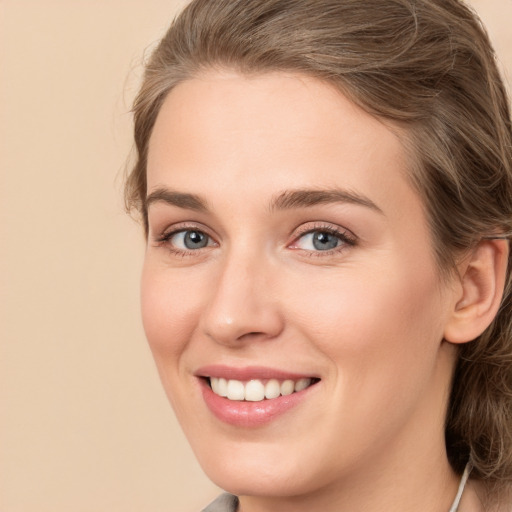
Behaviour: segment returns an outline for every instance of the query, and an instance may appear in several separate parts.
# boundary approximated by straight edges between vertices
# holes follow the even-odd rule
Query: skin
[[[142,279],[142,311],[145,330],[165,389],[182,426],[206,474],[221,487],[240,496],[242,512],[271,511],[448,511],[456,493],[459,477],[450,470],[444,447],[444,421],[456,346],[443,340],[462,292],[460,283],[442,280],[434,259],[431,239],[421,200],[408,182],[406,155],[395,133],[326,84],[313,79],[281,73],[250,77],[214,71],[178,85],[168,96],[158,116],[150,142],[148,165],[148,195],[162,189],[197,195],[205,205],[200,209],[189,202],[176,205],[157,198],[149,206],[149,234]],[[297,406],[256,429],[221,423],[205,405],[196,372],[202,365],[221,364],[237,368],[257,365],[315,376],[321,379]],[[283,191],[337,189],[365,199],[361,202],[340,201],[283,208],[269,206]],[[332,251],[317,250],[304,233],[328,229],[349,235],[350,243],[342,239]],[[162,242],[162,235],[187,229],[208,234],[208,246],[186,251],[178,234]],[[478,510],[477,499],[468,493],[464,511]]]

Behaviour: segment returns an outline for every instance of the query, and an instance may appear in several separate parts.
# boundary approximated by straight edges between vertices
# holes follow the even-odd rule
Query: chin
[[[325,466],[318,465],[314,458],[306,453],[298,453],[295,448],[291,449],[281,442],[276,446],[270,446],[252,442],[238,442],[227,448],[221,449],[210,446],[196,451],[199,462],[207,476],[219,487],[235,495],[246,496],[287,497],[313,492],[318,488],[328,483],[328,473]]]
[[[281,497],[296,496],[302,494],[311,490],[309,485],[303,478],[304,474],[300,476],[274,468],[252,468],[250,463],[241,467],[239,465],[236,469],[223,467],[219,468],[217,464],[216,467],[203,468],[208,477],[218,486],[230,493],[239,496],[252,496]]]

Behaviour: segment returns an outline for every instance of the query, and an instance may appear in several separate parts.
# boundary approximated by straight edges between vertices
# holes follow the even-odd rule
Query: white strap
[[[470,462],[468,462],[463,473],[459,486],[457,494],[453,503],[448,512],[457,512],[464,489],[469,476],[472,469],[472,466]]]

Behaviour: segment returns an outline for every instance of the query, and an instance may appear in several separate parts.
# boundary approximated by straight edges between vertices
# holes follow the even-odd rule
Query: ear
[[[478,337],[491,323],[499,310],[504,290],[509,249],[507,240],[501,239],[484,239],[459,266],[459,273],[460,281],[457,285],[453,309],[444,330],[444,339],[452,343],[463,343],[471,341]]]

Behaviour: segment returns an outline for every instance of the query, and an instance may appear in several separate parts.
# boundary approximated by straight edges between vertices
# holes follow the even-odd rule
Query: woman
[[[509,510],[512,473],[512,317],[509,239],[512,228],[512,136],[507,99],[486,33],[471,11],[458,0],[194,0],[175,21],[150,59],[134,109],[138,160],[127,181],[127,205],[140,211],[148,239],[142,282],[143,323],[165,390],[207,476],[228,492],[206,511],[458,511]]]

